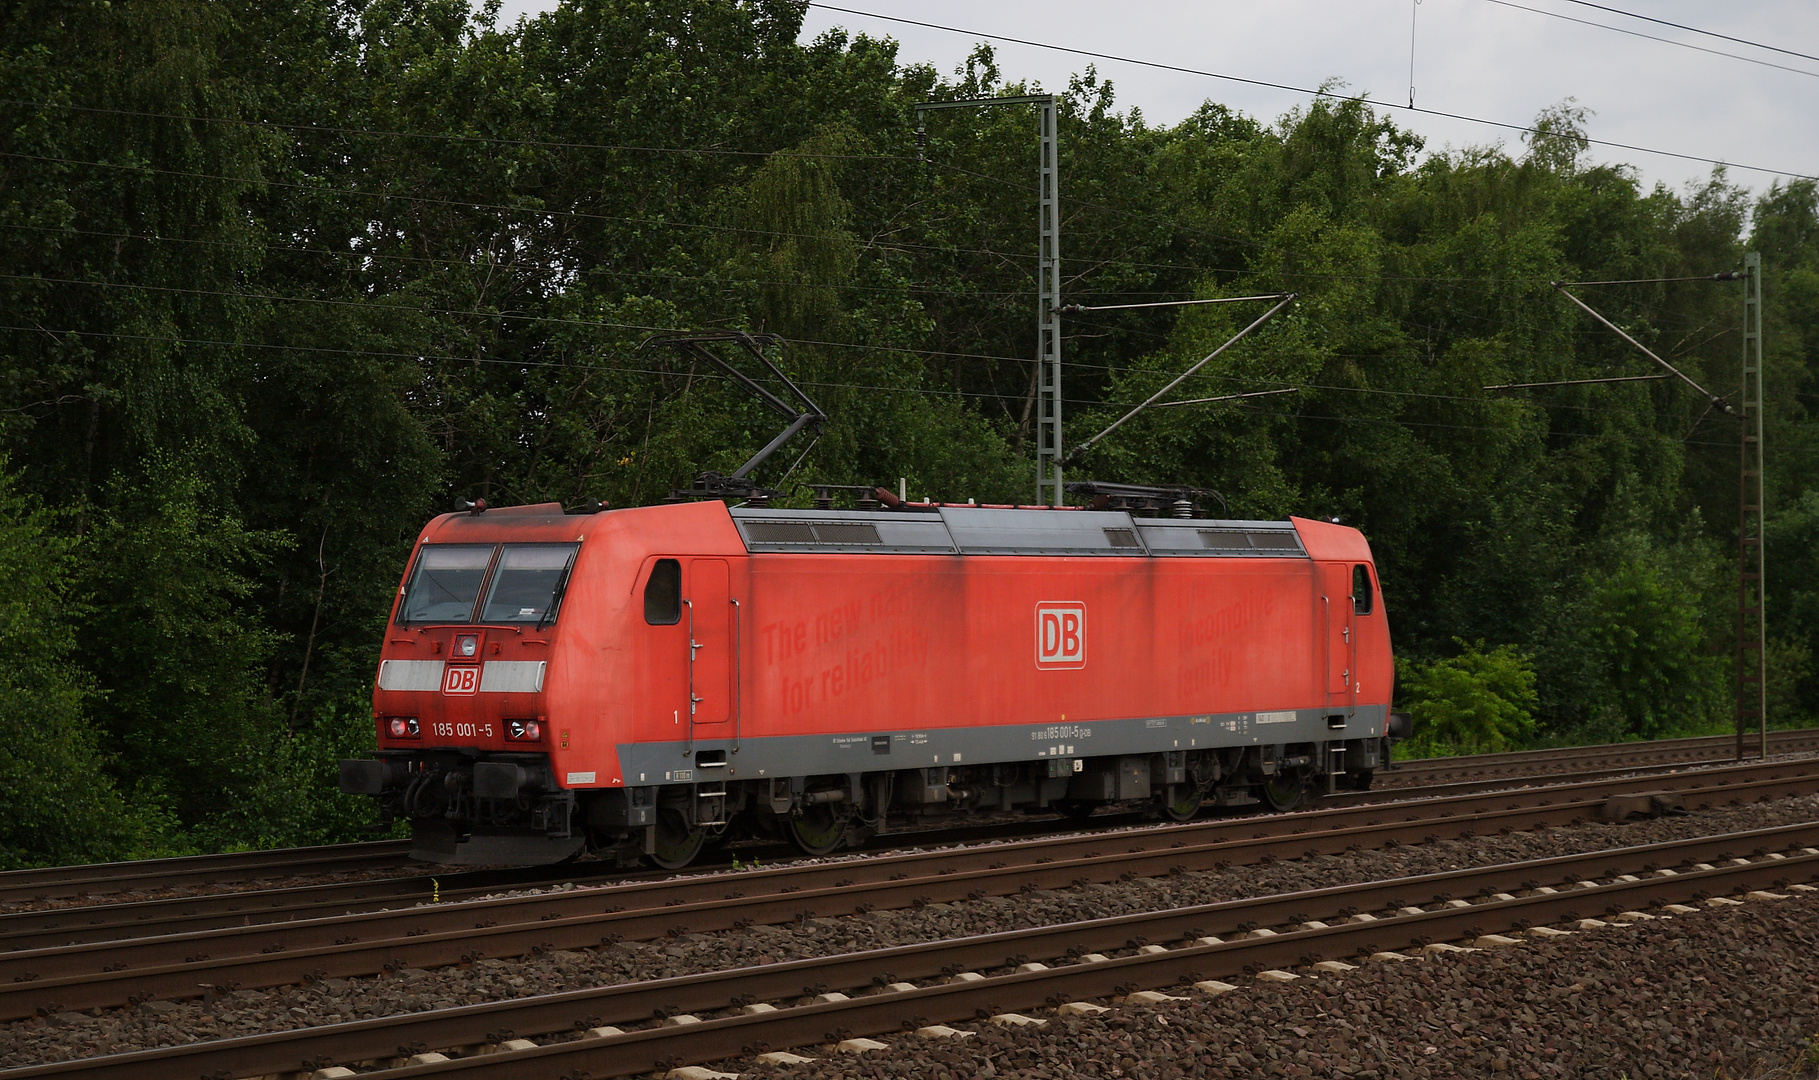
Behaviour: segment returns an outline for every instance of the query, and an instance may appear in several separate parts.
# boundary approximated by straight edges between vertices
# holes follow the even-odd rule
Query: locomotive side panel
[[[1318,704],[1313,675],[1312,570],[1307,561],[1267,560],[1156,560],[1167,583],[1157,627],[1172,626],[1176,632],[1156,654],[1154,676],[1174,684],[1166,713],[1230,713],[1313,708]]]
[[[632,784],[700,780],[689,754],[728,752],[728,779],[1029,759],[1058,753],[1073,757],[1327,737],[1326,700],[1317,681],[1324,602],[1309,560],[1079,559],[760,554],[744,559],[748,589],[743,599],[736,732],[687,719],[686,634],[679,634],[649,666],[667,673],[638,684],[668,689],[663,704],[643,711],[654,719],[619,746]],[[707,669],[708,642],[697,652],[696,675]]]
[[[755,737],[968,725],[978,705],[970,700],[965,641],[956,633],[967,605],[968,568],[961,559],[916,556],[760,555],[749,557],[752,630],[748,646],[749,733]]]
[[[623,531],[604,518],[589,524],[555,624],[544,695],[543,738],[538,749],[548,754],[557,789],[605,786],[616,782],[618,774],[614,733],[620,724],[620,695],[612,692],[623,685],[632,660],[626,655],[625,636],[614,629],[625,618],[627,603],[623,582],[632,560],[619,544]]]
[[[1308,626],[1302,597],[1308,592],[1308,567],[1304,561],[1145,559],[1050,560],[1017,558],[971,561],[975,601],[968,609],[967,653],[971,660],[971,683],[992,708],[975,722],[1037,724],[1143,719],[1311,706],[1306,668]]]
[[[1332,710],[1357,709],[1366,734],[1382,735],[1391,701],[1394,671],[1388,622],[1368,542],[1358,530],[1331,523],[1301,518],[1290,518],[1310,556],[1322,566],[1318,601],[1324,626],[1322,667],[1328,680],[1328,705]]]

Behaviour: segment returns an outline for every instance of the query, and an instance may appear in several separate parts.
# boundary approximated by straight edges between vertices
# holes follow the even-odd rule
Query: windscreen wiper
[[[570,554],[553,590],[552,598],[543,615],[537,622],[535,629],[542,632],[554,619],[565,594],[572,570],[578,556],[578,549]]]

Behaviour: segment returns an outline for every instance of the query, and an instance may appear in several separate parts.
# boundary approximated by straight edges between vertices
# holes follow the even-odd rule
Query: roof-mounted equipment
[[[880,492],[888,493],[884,489],[871,485],[817,484],[804,485],[813,492],[813,508],[820,510],[830,510],[834,508],[834,492],[846,492],[852,495],[854,508],[860,510],[875,510],[881,507]]]
[[[1117,484],[1092,481],[1066,483],[1067,494],[1087,499],[1087,508],[1091,510],[1121,510],[1135,514],[1162,515],[1183,519],[1203,517],[1201,502],[1216,499],[1223,510],[1227,504],[1217,491],[1185,486],[1152,486]]]

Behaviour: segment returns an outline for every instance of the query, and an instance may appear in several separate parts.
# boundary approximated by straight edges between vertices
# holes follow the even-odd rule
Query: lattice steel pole
[[[1038,400],[1036,502],[1056,506],[1064,505],[1061,364],[1060,272],[1057,137],[1057,109],[1055,97],[1050,96],[1038,106],[1040,157],[1039,168],[1038,347]]]
[[[1745,259],[1745,296],[1741,394],[1740,485],[1737,656],[1737,757],[1744,757],[1746,726],[1752,717],[1757,721],[1759,756],[1767,757],[1766,616],[1763,456],[1762,339],[1762,273],[1760,253],[1748,253]]]
[[[1061,373],[1061,264],[1059,238],[1057,99],[1056,95],[1027,95],[917,103],[917,114],[932,110],[1032,103],[1038,107],[1039,147],[1038,179],[1039,214],[1037,281],[1038,308],[1036,362],[1036,502],[1059,507],[1064,502]],[[918,126],[918,147],[926,142],[926,132]]]

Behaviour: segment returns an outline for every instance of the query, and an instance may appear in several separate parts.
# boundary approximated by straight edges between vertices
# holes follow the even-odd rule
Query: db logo
[[[443,693],[451,695],[470,695],[476,693],[480,668],[471,666],[450,666],[445,669],[442,688]]]
[[[1085,606],[1081,603],[1044,602],[1036,607],[1036,663],[1039,668],[1080,668],[1085,666]]]

